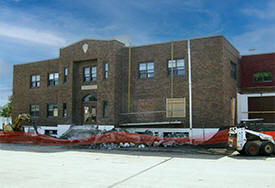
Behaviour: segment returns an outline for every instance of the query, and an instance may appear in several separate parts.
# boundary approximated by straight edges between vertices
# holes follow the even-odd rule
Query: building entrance
[[[83,98],[82,111],[82,124],[96,124],[97,118],[97,114],[96,101],[97,101],[95,97],[91,95],[87,95],[87,96]]]

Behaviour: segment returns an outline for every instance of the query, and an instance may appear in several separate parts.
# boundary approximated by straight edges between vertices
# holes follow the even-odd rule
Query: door
[[[96,122],[97,111],[96,110],[96,105],[84,105],[83,108],[83,124],[95,124]]]

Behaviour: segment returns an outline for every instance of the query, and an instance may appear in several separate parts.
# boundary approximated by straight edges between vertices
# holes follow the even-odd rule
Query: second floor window
[[[108,79],[109,74],[108,76],[109,68],[109,63],[104,63],[104,71],[103,75],[104,73],[104,78],[105,80]]]
[[[64,69],[64,78],[63,82],[66,83],[68,78],[68,68],[66,66]]]
[[[58,117],[58,105],[56,104],[48,104],[47,107],[48,107],[47,112],[47,116],[50,117]]]
[[[272,82],[273,78],[272,77],[272,71],[266,71],[264,72],[256,72],[253,74],[253,78],[254,82],[259,83],[268,82]]]
[[[140,63],[139,66],[139,79],[145,79],[154,78],[154,63],[152,62],[146,62],[144,63]]]
[[[53,86],[58,85],[58,81],[59,75],[58,73],[49,73],[48,76],[48,86]]]
[[[31,88],[39,88],[40,86],[40,75],[32,75],[31,78]]]
[[[236,64],[232,62],[230,62],[230,67],[231,71],[230,69],[231,73],[231,77],[234,79],[236,79]]]
[[[172,60],[169,60],[168,63],[168,75],[172,75],[172,66],[173,68],[173,76],[181,76],[185,74],[185,64],[184,59],[174,59],[172,63]]]
[[[84,72],[83,70],[84,74],[84,82],[95,81],[96,81],[96,75],[97,73],[96,66],[92,66],[90,67],[84,67]]]
[[[38,105],[30,105],[30,116],[33,117],[39,117],[40,111],[40,106]]]

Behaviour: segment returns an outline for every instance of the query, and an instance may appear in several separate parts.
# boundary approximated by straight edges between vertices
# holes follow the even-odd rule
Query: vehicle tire
[[[237,151],[242,155],[246,155],[245,148],[244,148],[240,151]]]
[[[265,155],[270,155],[274,153],[274,144],[270,142],[263,142],[263,144],[261,146],[261,153],[263,153]]]
[[[252,141],[248,142],[247,142],[245,146],[245,151],[247,155],[254,156],[258,155],[260,151],[260,144],[256,142],[250,142]]]

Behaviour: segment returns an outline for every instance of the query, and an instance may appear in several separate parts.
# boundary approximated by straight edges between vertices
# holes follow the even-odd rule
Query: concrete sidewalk
[[[56,147],[39,147],[40,149],[30,146],[0,144],[0,160],[2,161],[0,171],[0,177],[1,187],[157,187],[209,187],[213,188],[230,187],[275,187],[275,157],[251,157],[235,156],[231,157],[220,155],[215,155],[197,154],[191,153],[187,154],[181,153],[157,152],[121,151],[94,151],[90,149],[81,149],[72,151]]]

